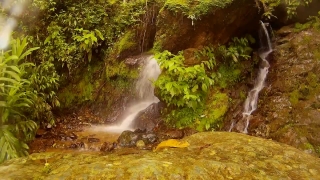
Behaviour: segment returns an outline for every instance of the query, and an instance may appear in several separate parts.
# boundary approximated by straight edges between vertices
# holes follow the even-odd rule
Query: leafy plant
[[[23,77],[25,73],[26,68],[34,64],[22,62],[31,52],[39,48],[34,48],[26,49],[27,45],[26,38],[22,39],[22,41],[19,39],[13,40],[11,44],[11,50],[0,53],[0,119],[0,162],[3,162],[4,160],[29,154],[27,151],[28,147],[25,142],[31,140],[38,125],[33,121],[27,118],[24,114],[26,108],[30,108],[33,104],[34,93],[28,89],[30,82]]]
[[[80,43],[80,50],[81,50],[85,51],[88,56],[88,61],[90,62],[92,58],[92,48],[98,46],[98,37],[100,40],[104,40],[104,38],[102,34],[99,30],[95,29],[94,31],[84,30],[82,28],[78,29],[74,29],[82,34],[80,35],[75,34],[73,37],[73,39]]]
[[[188,1],[182,0],[184,1],[178,0],[166,0],[165,4],[164,4],[163,8],[166,8],[171,11],[175,13],[181,13],[188,18],[192,20],[192,25],[194,25],[194,21],[201,18],[201,16],[202,16],[208,13],[211,9],[216,8],[222,8],[226,7],[233,2],[232,1],[232,0],[219,1],[205,0],[199,1],[195,4],[194,1]]]
[[[273,14],[274,9],[280,5],[283,4],[286,6],[286,10],[288,19],[290,19],[295,16],[296,16],[297,12],[297,8],[300,6],[307,6],[313,1],[311,0],[260,0],[260,1],[263,5],[264,12],[263,16],[269,19],[273,18],[271,17],[275,17]]]
[[[164,52],[156,54],[155,57],[159,62],[160,66],[163,72],[155,83],[156,87],[158,87],[160,91],[160,97],[169,105],[173,105],[179,107],[187,107],[195,109],[201,104],[209,87],[213,85],[214,81],[213,78],[215,74],[209,75],[207,74],[205,68],[211,69],[211,66],[207,66],[203,61],[201,64],[188,67],[185,67],[183,63],[184,59],[183,55],[180,53],[177,55],[173,55],[168,51],[164,51]],[[212,62],[208,64],[214,64]]]
[[[33,68],[29,79],[31,83],[30,84],[30,88],[37,95],[34,99],[34,103],[35,109],[31,112],[34,119],[43,122],[45,119],[49,124],[54,124],[54,119],[53,115],[51,111],[53,107],[59,107],[60,103],[57,97],[56,92],[59,86],[59,80],[60,76],[57,73],[53,64],[49,61],[44,61],[39,65]]]

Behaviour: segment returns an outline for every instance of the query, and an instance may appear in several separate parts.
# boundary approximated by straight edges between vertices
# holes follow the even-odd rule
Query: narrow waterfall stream
[[[261,28],[259,32],[260,44],[259,55],[261,59],[261,61],[257,78],[255,80],[254,87],[250,90],[246,99],[244,103],[244,107],[242,115],[242,117],[245,121],[245,125],[243,131],[241,132],[245,133],[248,133],[248,129],[252,115],[251,114],[257,109],[259,93],[265,86],[265,82],[268,72],[270,65],[267,59],[268,55],[273,51],[272,48],[270,39],[268,31],[267,31],[265,23],[264,24],[261,20],[260,22]],[[232,130],[234,126],[234,122],[233,121],[229,130],[230,131]]]
[[[147,56],[144,61],[144,65],[140,73],[139,78],[136,83],[135,88],[138,100],[132,105],[127,108],[123,113],[124,114],[124,118],[119,122],[122,122],[118,125],[109,126],[105,127],[98,127],[96,128],[97,130],[110,132],[116,133],[120,133],[123,131],[128,130],[132,130],[131,124],[139,113],[140,112],[144,110],[152,104],[155,103],[159,102],[159,99],[155,96],[154,95],[154,90],[153,81],[157,80],[157,79],[161,72],[160,68],[157,62],[154,58],[153,56]]]

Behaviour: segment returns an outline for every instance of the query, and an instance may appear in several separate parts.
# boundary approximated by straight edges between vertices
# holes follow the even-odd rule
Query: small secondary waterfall
[[[152,104],[155,103],[159,102],[159,99],[155,96],[154,95],[154,90],[153,81],[157,80],[157,79],[161,72],[160,68],[157,62],[153,57],[154,56],[147,56],[149,57],[144,60],[144,66],[141,72],[140,71],[139,79],[137,80],[135,89],[138,96],[138,101],[134,104],[125,110],[124,115],[126,116],[121,120],[121,124],[112,126],[105,127],[104,129],[105,131],[114,132],[121,132],[125,130],[132,130],[131,125],[134,120],[139,113],[140,112],[145,109]]]
[[[244,133],[248,133],[248,127],[252,116],[251,114],[257,109],[259,92],[265,87],[265,82],[268,72],[270,65],[266,58],[272,52],[272,48],[270,38],[264,22],[260,21],[261,27],[260,32],[259,30],[260,46],[259,55],[262,61],[261,62],[259,69],[258,75],[255,81],[253,89],[250,90],[244,104],[244,109],[242,115],[242,117],[245,121],[245,126],[242,132]],[[234,122],[233,121],[229,130],[230,131],[232,130],[234,126]]]

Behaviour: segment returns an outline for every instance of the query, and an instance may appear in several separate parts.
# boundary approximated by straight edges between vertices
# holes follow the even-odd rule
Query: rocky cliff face
[[[0,166],[0,171],[1,179],[318,179],[320,176],[320,160],[289,146],[272,141],[236,133],[216,132],[209,132],[195,134],[182,140],[187,142],[191,145],[186,148],[177,148],[161,149],[155,152],[143,150],[126,149],[121,149],[115,150],[112,154],[72,153],[47,153],[33,154],[28,157],[9,160]]]
[[[219,6],[205,7],[210,8],[208,12],[200,17],[195,19],[191,16],[185,15],[182,7],[179,11],[179,6],[176,7],[177,11],[175,12],[170,10],[166,5],[158,15],[157,29],[155,41],[156,41],[155,46],[159,46],[160,49],[164,50],[168,50],[175,53],[181,50],[192,48],[196,48],[207,45],[212,44],[212,45],[223,44],[229,41],[233,36],[240,36],[254,31],[258,28],[260,16],[258,7],[256,5],[255,1],[243,0],[233,0],[228,4],[224,4],[223,7]]]
[[[310,153],[320,154],[320,83],[320,31],[316,28],[310,28],[301,31],[291,26],[285,26],[276,32],[276,40],[274,46],[274,52],[269,58],[271,64],[265,89],[260,94],[259,106],[257,111],[253,113],[249,128],[252,135],[260,136],[268,138],[291,145]],[[241,127],[244,123],[236,125]]]

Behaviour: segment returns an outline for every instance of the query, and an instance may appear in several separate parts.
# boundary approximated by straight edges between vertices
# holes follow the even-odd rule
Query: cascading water
[[[259,55],[262,61],[259,68],[258,76],[255,81],[253,89],[249,91],[249,92],[244,104],[244,109],[242,114],[246,124],[242,132],[244,133],[248,133],[248,128],[252,114],[257,108],[259,92],[265,87],[265,82],[268,72],[270,65],[266,58],[272,52],[272,48],[270,38],[267,30],[265,25],[266,24],[261,21],[260,20],[261,28],[259,32],[260,44],[260,46]],[[230,131],[231,131],[234,125],[234,121],[229,130]]]
[[[115,132],[121,132],[125,130],[132,130],[131,125],[134,120],[139,113],[140,112],[145,109],[152,104],[155,103],[159,102],[159,99],[155,96],[154,95],[154,90],[153,81],[157,80],[157,79],[161,72],[160,68],[157,62],[153,57],[154,56],[148,56],[145,60],[144,64],[145,64],[141,72],[140,73],[139,78],[136,83],[136,89],[138,96],[138,101],[133,105],[126,109],[124,113],[125,117],[121,120],[121,124],[112,126],[110,126],[103,128],[104,131]]]

